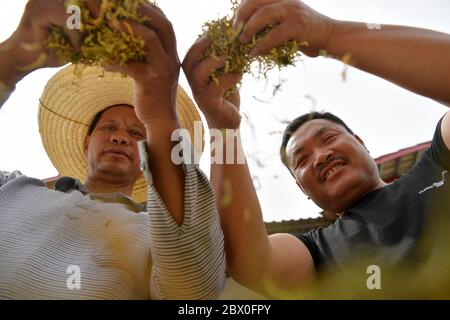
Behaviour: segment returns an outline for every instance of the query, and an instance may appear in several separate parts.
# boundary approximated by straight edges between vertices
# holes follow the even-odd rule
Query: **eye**
[[[328,134],[330,135],[326,135],[323,140],[326,143],[333,141],[336,136],[336,134]]]
[[[115,126],[111,124],[105,124],[102,126],[102,130],[106,132],[113,132],[115,130]]]
[[[306,164],[308,157],[309,159],[308,155],[302,155],[302,156],[298,158],[296,162],[294,170],[295,169],[297,169],[304,166]]]
[[[141,138],[144,137],[144,134],[141,132],[137,130],[130,130],[129,132],[130,136]]]

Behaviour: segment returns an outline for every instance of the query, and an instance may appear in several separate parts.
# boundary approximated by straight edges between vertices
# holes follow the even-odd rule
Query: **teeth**
[[[325,176],[326,179],[335,171],[339,168],[343,166],[344,165],[340,164],[335,166],[334,167],[327,171],[326,175]]]

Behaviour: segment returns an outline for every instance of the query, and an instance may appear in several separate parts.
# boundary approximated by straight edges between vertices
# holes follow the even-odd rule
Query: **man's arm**
[[[233,278],[243,285],[266,295],[272,296],[306,283],[314,276],[314,268],[312,258],[307,249],[297,238],[283,234],[268,237],[266,231],[260,206],[246,161],[241,163],[243,152],[239,139],[227,139],[223,135],[217,139],[225,138],[227,142],[221,141],[213,141],[214,146],[222,145],[223,159],[227,159],[227,145],[233,144],[234,150],[234,156],[228,155],[228,160],[233,159],[232,164],[211,164],[211,181],[216,194],[222,226],[224,232],[227,261],[227,268]],[[238,129],[240,124],[239,107],[239,95],[237,91],[226,99],[222,97],[227,89],[235,88],[236,83],[241,79],[241,74],[232,74],[221,77],[218,84],[208,81],[211,70],[222,67],[225,59],[216,60],[209,58],[201,61],[200,56],[210,45],[209,41],[205,38],[196,42],[189,51],[183,63],[183,68],[186,74],[196,100],[203,112],[208,122],[210,129]],[[273,291],[275,288],[282,291]]]
[[[175,164],[171,156],[176,142],[171,141],[172,132],[180,128],[176,111],[176,100],[180,65],[177,52],[175,35],[172,26],[159,8],[146,3],[139,8],[148,18],[143,25],[128,21],[128,26],[121,24],[117,26],[122,32],[131,32],[144,40],[147,57],[144,63],[133,62],[126,65],[108,67],[107,70],[122,72],[133,78],[135,82],[135,111],[138,118],[146,126],[147,140],[147,148],[140,143],[141,154],[147,154],[144,174],[148,183],[148,195],[147,210],[149,217],[151,252],[153,263],[151,274],[151,290],[152,298],[163,299],[217,299],[223,289],[225,278],[225,255],[223,247],[223,236],[211,186],[206,176],[199,170],[198,165],[188,164]]]
[[[183,164],[186,184],[184,204],[185,208],[183,223],[178,225],[164,204],[152,181],[151,173],[149,169],[147,153],[143,153],[146,162],[144,174],[149,185],[147,206],[150,222],[150,231],[151,252],[153,263],[151,274],[151,298],[156,299],[217,299],[222,292],[225,281],[225,254],[223,244],[223,237],[213,191],[207,178],[197,165]],[[139,144],[146,144],[143,140]]]
[[[171,157],[172,150],[177,143],[170,140],[172,133],[180,127],[176,111],[176,101],[180,64],[176,47],[176,40],[173,28],[160,9],[150,4],[140,6],[140,12],[149,18],[142,24],[130,21],[113,27],[125,33],[132,33],[145,41],[146,62],[131,62],[124,66],[117,65],[105,67],[107,71],[120,72],[133,78],[135,83],[135,98],[134,109],[139,120],[145,125],[150,159],[149,165],[152,173],[153,183],[163,202],[178,225],[183,224],[184,214],[184,199],[185,179],[182,166],[174,163]]]
[[[14,91],[16,83],[25,76],[18,71],[15,66],[14,56],[8,53],[10,46],[8,40],[0,44],[0,109],[7,100],[12,92]]]
[[[383,25],[371,27],[365,23],[342,21],[334,20],[320,14],[299,1],[295,0],[245,0],[238,11],[236,19],[236,25],[245,24],[240,40],[244,42],[251,40],[251,36],[275,20],[280,24],[271,32],[257,46],[256,54],[265,54],[271,49],[289,40],[307,41],[308,46],[303,46],[301,50],[309,56],[317,56],[321,50],[326,50],[328,55],[340,60],[346,57],[345,61],[360,69],[381,77],[414,92],[425,96],[445,104],[450,104],[450,58],[450,35],[434,31],[403,26]]]
[[[58,60],[60,59],[44,46],[45,41],[52,26],[58,26],[63,28],[71,43],[74,48],[79,48],[78,34],[78,30],[68,30],[66,26],[66,20],[69,16],[63,3],[59,3],[54,1],[40,0],[29,0],[26,6],[22,17],[18,27],[12,35],[7,40],[0,44],[0,108],[15,88],[16,83],[28,74],[40,68],[61,66],[66,62]],[[91,7],[94,0],[87,0],[87,4]]]
[[[350,63],[357,68],[381,77],[414,92],[446,104],[450,103],[450,47],[450,35],[434,31],[401,26],[381,25],[379,29],[369,29],[366,24],[352,22],[340,21],[335,24],[334,30],[326,49],[331,56],[342,58],[345,54],[350,54]]]

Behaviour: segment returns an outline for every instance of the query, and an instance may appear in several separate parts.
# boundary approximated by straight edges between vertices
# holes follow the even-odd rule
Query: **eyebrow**
[[[107,119],[100,119],[102,120],[98,122],[100,123],[111,122],[117,124],[118,122],[116,120],[112,119],[105,118]]]
[[[105,119],[101,122],[110,122],[115,124],[119,124],[119,121],[117,121],[113,119]],[[139,123],[135,122],[128,126],[131,128],[140,128],[140,127]]]
[[[133,129],[145,132],[145,128],[141,128],[140,124],[136,122],[137,123],[133,123],[130,125],[129,126],[130,129]],[[119,122],[113,119],[104,119],[103,121],[99,121],[99,123],[112,123],[116,125],[120,123]]]
[[[319,137],[324,134],[327,130],[328,129],[332,128],[328,126],[323,126],[314,134],[313,139],[315,139]],[[292,155],[292,160],[294,160],[296,156],[304,150],[304,147],[300,147],[296,149],[295,150]]]

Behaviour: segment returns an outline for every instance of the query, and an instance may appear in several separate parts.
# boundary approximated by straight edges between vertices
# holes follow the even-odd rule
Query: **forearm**
[[[26,73],[18,70],[16,61],[11,53],[12,44],[10,38],[4,42],[0,44],[0,107],[8,98],[10,93],[14,90],[16,83],[20,81],[26,74]]]
[[[232,160],[232,164],[226,164],[227,156],[227,148],[225,143],[213,143],[217,146],[222,146],[224,164],[211,164],[211,182],[215,191],[225,239],[225,246],[228,270],[235,280],[247,286],[253,286],[259,282],[266,269],[269,253],[269,243],[260,206],[247,163],[238,164],[239,157],[237,153],[241,153],[241,160],[245,158],[239,138],[238,142],[234,144],[234,155],[228,154],[228,161]],[[228,150],[231,154],[232,148]],[[233,142],[229,141],[228,146]]]
[[[449,103],[450,99],[450,53],[450,35],[434,31],[409,27],[386,25],[382,25],[381,29],[368,27],[366,23],[360,23],[340,21],[335,21],[335,28],[327,47],[327,54],[341,60],[345,55],[350,54],[350,64],[364,71],[374,74],[399,85],[407,89],[438,101]]]
[[[167,208],[178,225],[182,224],[184,216],[184,197],[185,179],[183,170],[181,165],[176,165],[171,158],[171,153],[173,148],[177,142],[171,141],[171,136],[174,130],[179,129],[178,120],[174,119],[169,121],[156,121],[146,124],[146,131],[148,144],[148,148],[150,157],[149,166],[152,173],[153,183],[161,198]]]
[[[223,244],[223,235],[215,202],[213,191],[207,177],[199,170],[197,165],[184,165],[186,176],[186,194],[185,199],[186,215],[182,225],[177,225],[173,220],[169,212],[161,205],[161,201],[153,185],[149,182],[148,204],[147,209],[150,219],[151,250],[153,263],[151,278],[152,292],[152,298],[161,299],[217,299],[223,290],[225,279],[225,256]]]

